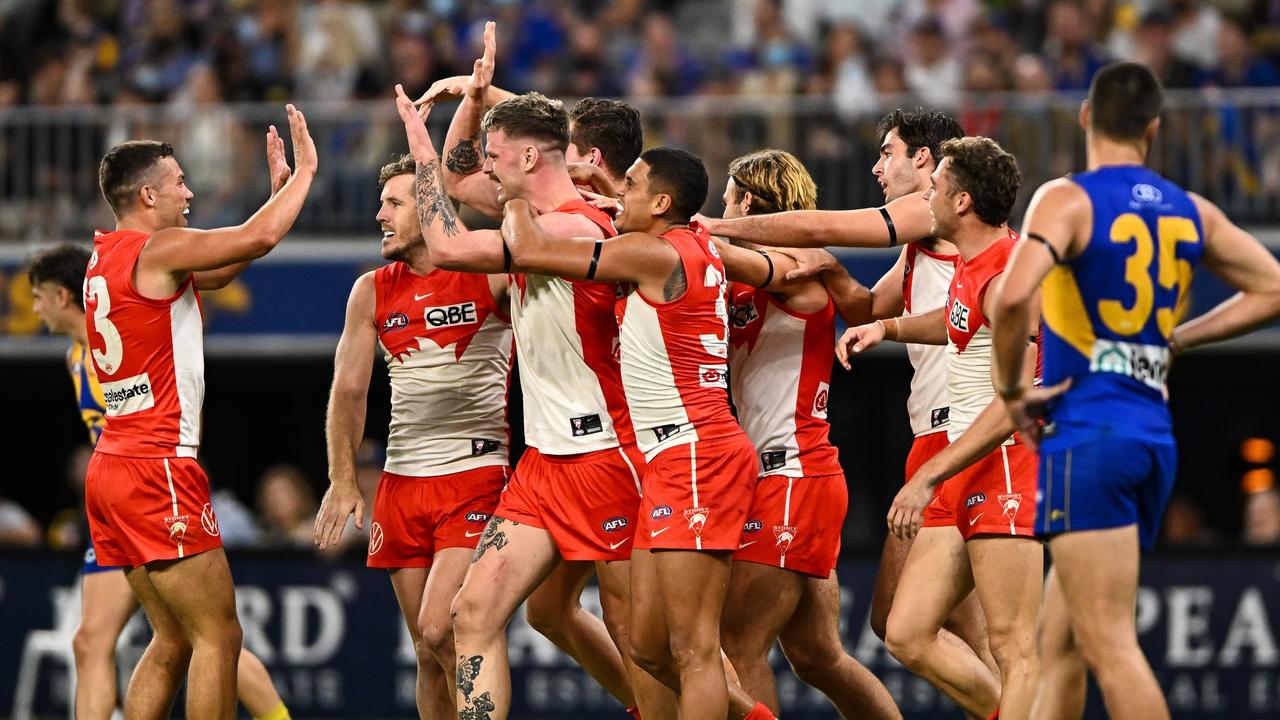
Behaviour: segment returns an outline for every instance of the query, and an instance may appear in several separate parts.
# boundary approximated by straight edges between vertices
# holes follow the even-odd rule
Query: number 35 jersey
[[[378,338],[388,364],[392,396],[385,471],[411,477],[439,476],[487,466],[508,464],[509,434],[506,409],[513,340],[510,321],[495,302],[487,276],[436,269],[424,276],[416,274],[400,261],[375,270],[375,319]]]
[[[1087,247],[1079,256],[1053,268],[1042,285],[1045,328],[1043,347],[1044,385],[1051,385],[1071,377],[1073,384],[1048,413],[1051,424],[1044,444],[1048,450],[1071,446],[1101,433],[1171,443],[1171,421],[1166,404],[1166,379],[1170,358],[1167,339],[1184,311],[1193,269],[1203,255],[1202,228],[1197,208],[1186,192],[1144,166],[1110,166],[1071,177],[1087,193],[1092,206],[1093,226]]]
[[[114,455],[157,458],[196,456],[201,434],[201,413],[205,389],[202,308],[193,276],[188,275],[173,295],[163,299],[144,298],[134,286],[133,273],[140,253],[150,236],[139,231],[97,232],[83,287],[89,350],[106,404],[106,423],[95,451]]]

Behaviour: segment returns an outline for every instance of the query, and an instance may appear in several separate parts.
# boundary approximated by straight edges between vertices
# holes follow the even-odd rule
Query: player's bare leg
[[[588,561],[567,561],[558,565],[548,578],[535,590],[526,603],[526,619],[531,626],[567,654],[595,680],[626,707],[636,707],[636,699],[628,682],[628,677],[619,648],[603,620],[582,608],[579,599],[596,565]],[[601,603],[606,604],[603,579],[601,585]]]
[[[885,637],[885,629],[902,568],[911,545],[912,540],[903,540],[891,533],[886,536],[874,585],[869,623],[874,633],[883,641]],[[981,606],[976,593],[972,591],[953,611],[944,625],[944,632],[952,633],[969,645],[998,680],[999,671],[988,644],[986,628]]]
[[[415,698],[419,716],[424,720],[451,716],[454,711],[451,691],[442,667],[423,638],[419,620],[424,605],[423,600],[430,568],[396,568],[389,572],[395,594],[414,647],[417,667]]]
[[[428,574],[417,623],[423,643],[435,662],[430,672],[443,671],[444,680],[440,683],[430,682],[428,707],[433,709],[428,717],[450,717],[456,712],[454,690],[456,681],[455,646],[451,615],[451,605],[462,585],[474,550],[469,548],[456,547],[439,550],[435,553],[432,566]]]
[[[252,717],[257,719],[287,717],[287,710],[271,679],[266,667],[258,657],[246,649],[242,648],[238,658],[237,669],[237,694],[241,702]]]
[[[134,595],[142,605],[153,634],[129,681],[123,709],[126,720],[149,720],[169,717],[175,696],[188,670],[192,648],[182,625],[152,584],[147,567],[125,569],[125,576]]]
[[[901,714],[888,691],[875,675],[845,651],[839,635],[840,589],[834,572],[827,578],[806,577],[804,590],[792,615],[779,634],[782,649],[798,678],[823,693],[846,720],[901,719]]]
[[[75,717],[87,720],[108,720],[117,706],[118,684],[115,658],[116,644],[122,630],[139,606],[122,571],[115,570],[85,574],[82,578],[81,607],[81,621],[73,639],[73,650],[76,666]]]
[[[968,555],[961,535],[955,527],[924,527],[916,536],[904,565],[886,630],[886,644],[891,653],[908,668],[931,683],[969,713],[986,718],[997,709],[1000,687],[989,669],[969,646],[951,633],[940,632],[946,619],[973,587]]]
[[[780,712],[773,672],[768,663],[767,655],[785,624],[793,615],[803,593],[805,577],[795,572],[754,562],[734,561],[732,565],[732,581],[728,590],[721,620],[721,641],[725,652],[737,673],[742,689],[749,695],[764,703],[775,715]]]
[[[671,655],[670,636],[662,603],[656,554],[648,550],[634,550],[630,565],[631,585],[629,654],[634,663],[673,691],[680,692],[680,678]]]
[[[1039,660],[1036,647],[1036,624],[1042,594],[1044,550],[1041,541],[1033,538],[989,537],[977,536],[966,543],[973,574],[986,619],[990,646],[1001,673],[1000,717],[1006,720],[1026,720],[1030,715],[1039,677]]]
[[[1085,711],[1087,688],[1087,668],[1074,641],[1065,597],[1055,568],[1051,567],[1046,578],[1043,605],[1040,613],[1038,643],[1041,671],[1032,717],[1038,720],[1081,720]]]
[[[1065,533],[1050,540],[1050,549],[1070,615],[1073,634],[1084,660],[1100,686],[1108,715],[1115,720],[1161,720],[1169,717],[1168,706],[1137,640],[1135,621],[1139,552],[1137,525],[1120,528]],[[1098,588],[1108,588],[1108,592],[1098,592]]]
[[[629,647],[632,627],[630,600],[631,592],[631,561],[600,562],[595,563],[599,580],[600,594],[605,626],[617,649],[627,653],[619,658],[625,669],[628,690],[633,693],[634,701],[624,707],[638,707],[641,716],[647,720],[675,720],[677,716],[676,696],[672,690],[633,662],[627,649]]]
[[[451,605],[455,639],[455,658],[457,662],[456,698],[459,720],[505,720],[510,712],[511,685],[507,651],[506,626],[515,610],[551,572],[559,558],[550,534],[545,530],[525,525],[494,515],[481,537],[462,586]]]

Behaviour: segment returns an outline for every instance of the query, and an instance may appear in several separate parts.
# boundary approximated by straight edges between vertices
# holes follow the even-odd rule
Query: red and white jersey
[[[992,339],[991,329],[981,307],[985,294],[992,280],[1003,272],[1016,241],[1011,235],[996,241],[970,260],[959,262],[948,296],[947,326],[948,342],[946,349],[948,361],[947,386],[951,404],[951,420],[948,430],[950,440],[955,441],[971,424],[976,417],[996,397],[991,377]]]
[[[729,407],[727,383],[728,331],[727,285],[723,265],[709,233],[695,222],[688,227],[673,228],[661,236],[677,251],[686,274],[687,290],[680,298],[667,302],[657,302],[644,297],[637,288],[626,289],[617,302],[617,322],[620,328],[622,378],[639,448],[650,461],[662,450],[676,445],[731,436],[742,432]]]
[[[827,408],[831,377],[835,310],[830,298],[824,308],[814,313],[799,313],[788,309],[773,293],[737,283],[733,288],[730,321],[730,382],[740,424],[756,448],[761,476],[811,477],[839,473],[838,451],[828,440]]]
[[[133,272],[140,252],[150,236],[140,231],[97,232],[84,284],[84,302],[90,352],[106,404],[107,422],[95,451],[114,455],[156,458],[196,456],[200,440],[202,403],[205,393],[202,307],[193,276],[187,276],[174,295],[158,300],[142,296],[133,285]]]
[[[487,276],[436,269],[424,276],[415,273],[404,263],[396,262],[374,271],[375,321],[379,341],[388,364],[391,389],[391,415],[385,470],[393,474],[417,477],[445,475],[486,466],[508,464],[509,430],[506,413],[512,346],[511,327],[504,310],[496,305]]]
[[[616,284],[574,280],[542,275],[523,274],[513,276],[511,318],[514,331],[523,397],[526,443],[546,455],[569,455],[635,444],[624,394],[618,356],[618,329],[613,308],[618,292]],[[606,238],[617,234],[609,214],[579,199],[560,206],[555,212],[581,214],[601,228]]]
[[[947,390],[947,356],[945,347],[938,345],[907,344],[906,349],[914,370],[907,406],[913,433],[917,436],[947,430],[950,412]],[[926,314],[946,305],[949,288],[960,258],[959,254],[942,254],[931,252],[914,242],[904,247],[905,259],[903,282],[904,316]]]

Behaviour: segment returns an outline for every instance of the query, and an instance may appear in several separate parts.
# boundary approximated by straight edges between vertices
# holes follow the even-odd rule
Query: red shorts
[[[507,466],[494,465],[433,477],[415,477],[383,472],[374,499],[367,564],[370,568],[430,568],[435,552],[448,548],[474,548],[498,501],[509,474]]]
[[[922,466],[949,445],[949,437],[947,432],[945,430],[915,437],[906,462],[904,482],[908,482]],[[956,525],[955,517],[948,506],[939,501],[942,485],[935,486],[932,502],[923,511],[922,527],[950,527]]]
[[[637,549],[704,550],[738,550],[744,524],[751,506],[757,482],[757,459],[754,447],[743,432],[728,437],[676,445],[661,451],[649,464],[643,477],[643,497],[636,543]]]
[[[152,561],[180,559],[222,546],[215,513],[211,505],[207,476],[194,458],[137,458],[94,452],[88,465],[85,484],[86,511],[98,563],[105,565],[138,567]]]
[[[758,563],[792,570],[820,578],[827,578],[835,567],[840,548],[841,534],[848,504],[848,491],[844,475],[840,473],[821,476],[794,478],[778,475],[763,476],[759,479],[752,506],[742,532],[741,541],[732,559]]]
[[[545,455],[530,446],[522,456],[494,514],[509,520],[547,530],[564,560],[625,560],[630,558],[640,500],[639,475],[643,470],[643,460],[638,452],[615,448],[565,456]]]
[[[1024,444],[1003,445],[940,485],[933,500],[924,510],[925,526],[939,526],[930,522],[931,514],[935,517],[945,513],[966,540],[976,535],[1034,536],[1034,525],[1038,479],[1038,456]]]

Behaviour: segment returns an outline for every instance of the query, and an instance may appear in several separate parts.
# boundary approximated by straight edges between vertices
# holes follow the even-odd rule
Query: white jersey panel
[[[947,429],[950,410],[947,389],[947,348],[940,345],[907,344],[906,349],[914,370],[907,405],[912,431],[917,436]],[[904,271],[911,276],[906,291],[904,316],[922,315],[944,306],[955,269],[954,261],[940,259],[921,251],[911,252],[909,247],[908,252],[909,265]]]
[[[773,303],[766,303],[759,333],[753,343],[731,344],[730,357],[732,395],[742,427],[759,453],[785,451],[784,464],[759,467],[762,473],[799,477],[804,475],[799,458],[796,417],[807,321],[778,309]],[[755,305],[748,305],[749,311],[754,313]]]

